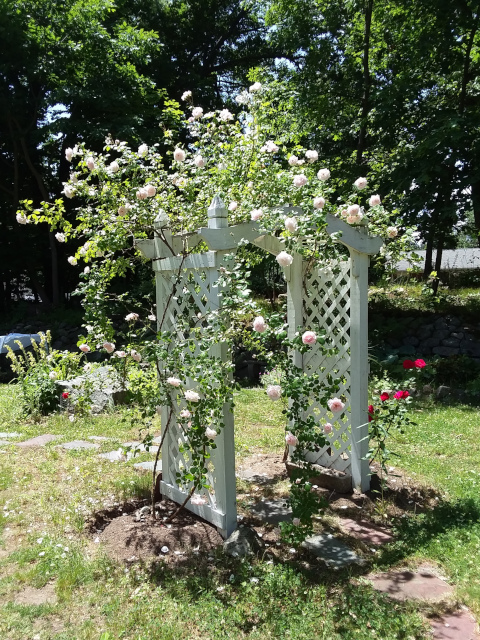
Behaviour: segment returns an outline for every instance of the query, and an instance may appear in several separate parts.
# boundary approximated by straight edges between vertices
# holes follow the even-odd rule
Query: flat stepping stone
[[[16,438],[22,436],[22,433],[12,432],[0,432],[0,437],[1,439],[6,438]]]
[[[434,640],[479,640],[480,636],[476,631],[476,623],[468,611],[464,610],[460,610],[451,614],[446,614],[437,619],[431,621]]]
[[[135,442],[131,442],[123,443],[122,447],[131,447],[132,451],[145,452],[147,452],[147,449],[145,445],[134,441]],[[158,450],[158,446],[150,446],[148,450],[148,452],[157,454],[156,453]]]
[[[121,461],[125,461],[127,458],[124,453],[122,449],[119,449],[105,453],[99,454],[98,457],[106,459],[112,462]]]
[[[137,469],[153,472],[155,463],[154,461],[147,461],[145,462],[136,463],[132,466]],[[157,465],[156,469],[159,474],[162,470],[162,463],[160,459],[157,463]]]
[[[113,439],[111,438],[102,436],[98,436],[94,435],[92,436],[88,436],[88,439],[96,441],[108,441]]]
[[[379,545],[385,544],[394,540],[393,535],[386,529],[365,520],[356,521],[351,519],[342,518],[340,522],[341,526],[350,534],[354,537],[368,544]]]
[[[5,440],[0,440],[0,446],[8,445],[10,444],[14,444],[10,442]]]
[[[320,534],[307,538],[301,545],[307,549],[317,557],[323,560],[329,566],[339,569],[355,563],[360,564],[364,564],[364,559],[360,557],[345,544],[330,534]]]
[[[152,444],[157,445],[161,444],[162,436],[160,435],[153,438],[152,443]]]
[[[420,567],[416,573],[408,570],[400,571],[393,571],[368,577],[375,589],[384,593],[396,600],[402,601],[410,599],[428,601],[432,601],[441,600],[449,596],[453,593],[453,588],[444,581],[437,577],[429,567],[424,568]]]
[[[275,524],[292,519],[292,511],[289,507],[285,506],[285,500],[263,500],[250,507],[250,511],[262,521],[262,522],[267,523]]]
[[[60,446],[68,450],[96,449],[98,449],[100,445],[85,441],[79,440],[75,440],[70,442],[64,443]]]
[[[50,442],[59,438],[61,436],[49,434],[44,434],[28,440],[26,441],[16,443],[17,446],[24,447],[42,447]]]

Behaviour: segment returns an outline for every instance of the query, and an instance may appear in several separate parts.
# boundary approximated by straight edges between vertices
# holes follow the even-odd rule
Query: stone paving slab
[[[464,610],[460,610],[454,613],[447,614],[431,622],[433,634],[433,640],[479,640],[480,636],[476,630],[476,623],[468,611]]]
[[[59,438],[61,436],[49,434],[44,434],[22,442],[17,442],[16,445],[22,447],[43,447],[48,443]]]
[[[134,468],[153,472],[155,462],[153,461],[145,461],[147,462],[143,462],[135,463],[133,466]],[[162,462],[160,459],[157,464],[157,471],[159,474],[162,470]]]
[[[360,557],[345,544],[330,534],[321,534],[307,538],[302,545],[302,546],[321,559],[329,566],[337,568],[342,568],[354,563],[359,564],[364,564],[364,559]]]
[[[412,599],[428,601],[434,601],[441,600],[449,596],[453,593],[453,588],[444,581],[437,577],[429,567],[424,568],[420,567],[415,573],[409,570],[399,571],[393,571],[381,574],[368,576],[368,579],[372,582],[375,589],[385,593],[395,600],[403,601],[408,599]]]
[[[133,452],[133,450],[140,452],[147,452],[147,449],[145,445],[140,443],[139,441],[133,441],[131,442],[127,442],[122,445],[124,447],[131,447]],[[157,452],[159,447],[153,445],[149,447],[148,452],[151,453],[156,453]]]
[[[127,458],[124,453],[122,449],[119,449],[105,453],[99,454],[98,457],[106,459],[112,462],[121,461],[125,461]]]
[[[285,521],[291,520],[292,516],[292,510],[288,507],[285,506],[285,500],[263,500],[250,507],[250,511],[261,520],[266,523],[276,524]]]
[[[0,440],[0,446],[3,446],[12,444],[12,443],[6,440]]]
[[[22,433],[14,432],[0,432],[0,437],[1,439],[6,438],[16,438],[22,436]]]
[[[111,438],[102,436],[98,436],[94,435],[92,436],[88,436],[89,441],[90,440],[99,441],[108,441],[113,439]]]
[[[350,534],[354,537],[368,544],[379,545],[385,544],[392,541],[394,537],[388,530],[365,520],[356,521],[351,519],[343,518],[340,521],[341,526]]]
[[[65,449],[70,450],[95,449],[99,449],[99,445],[87,441],[77,440],[69,442],[58,445]]]

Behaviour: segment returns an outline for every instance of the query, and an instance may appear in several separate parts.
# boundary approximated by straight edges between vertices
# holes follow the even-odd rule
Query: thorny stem
[[[152,491],[151,495],[152,505],[152,515],[154,520],[156,519],[155,504],[156,475],[156,471],[159,457],[165,437],[169,427],[173,413],[173,409],[171,406],[165,428],[162,434],[161,439],[156,454],[153,471],[152,480]]]

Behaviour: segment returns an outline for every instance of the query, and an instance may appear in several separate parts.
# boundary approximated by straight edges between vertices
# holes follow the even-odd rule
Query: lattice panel
[[[180,339],[186,338],[179,325],[195,328],[206,326],[207,322],[206,316],[219,307],[217,280],[218,282],[218,271],[215,267],[202,269],[184,269],[181,275],[181,282],[177,283],[177,275],[169,271],[156,275],[162,280],[162,295],[164,300],[169,302],[165,315],[164,327],[168,330],[176,327]],[[176,485],[176,474],[189,464],[189,453],[179,450],[187,441],[188,432],[184,432],[183,427],[175,422],[170,425],[166,445],[163,455],[163,478],[168,484]],[[199,492],[206,498],[208,505],[214,510],[219,508],[216,497],[217,491],[217,475],[214,469],[215,461],[218,456],[218,449],[211,452],[211,457],[207,466],[209,470],[207,477],[212,488],[210,492],[203,490]],[[186,494],[191,486],[177,487]],[[176,412],[177,416],[185,406],[178,406]],[[193,356],[198,353],[199,346],[193,352]],[[216,345],[211,349],[218,349]],[[187,380],[187,387],[191,381]]]
[[[306,276],[304,298],[304,325],[307,329],[311,326],[318,326],[325,330],[328,337],[332,338],[339,352],[332,357],[324,356],[321,352],[319,345],[315,345],[304,355],[303,364],[306,373],[318,373],[324,380],[329,373],[342,380],[338,395],[347,401],[344,412],[338,417],[319,405],[312,405],[307,414],[314,415],[321,429],[326,422],[332,423],[333,431],[329,438],[330,445],[317,452],[310,452],[305,456],[310,462],[342,471],[350,472],[351,465],[350,456],[351,447],[350,442],[351,427],[350,412],[350,334],[350,261],[339,261],[322,270],[314,269]]]

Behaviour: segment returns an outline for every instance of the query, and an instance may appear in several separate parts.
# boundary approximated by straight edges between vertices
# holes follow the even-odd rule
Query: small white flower
[[[84,274],[86,275],[90,273],[90,267],[88,266],[86,266],[83,271]]]
[[[127,354],[126,353],[126,352],[122,350],[118,350],[114,352],[114,354],[115,356],[121,358],[125,358]]]
[[[148,314],[148,319],[151,321],[156,321],[156,316],[154,314],[150,314],[149,316]]]
[[[167,383],[168,384],[174,387],[179,387],[181,383],[181,380],[175,377],[168,377],[166,381]]]
[[[379,195],[377,194],[373,195],[372,195],[369,200],[369,204],[371,207],[380,205],[381,203],[381,199]]]
[[[74,415],[70,415],[69,417],[69,421],[72,422],[76,421],[75,420],[75,416]]]
[[[395,227],[392,226],[387,228],[387,234],[389,238],[395,238],[398,234],[398,229]]]
[[[155,186],[151,184],[148,184],[144,186],[148,197],[152,197],[155,196],[156,192],[156,188]]]
[[[243,91],[235,97],[236,102],[241,105],[244,105],[249,103],[250,97],[248,93],[249,92]]]
[[[147,198],[148,196],[147,191],[146,189],[142,187],[143,188],[138,189],[136,193],[136,198],[140,200],[143,200]]]
[[[71,162],[73,155],[73,149],[71,148],[67,148],[65,151],[65,156],[68,162]]]
[[[229,211],[234,211],[236,210],[238,206],[238,202],[234,201],[231,201],[228,208]]]
[[[305,185],[308,181],[307,177],[303,174],[298,174],[294,176],[293,182],[296,187],[301,187]]]
[[[87,166],[90,171],[93,171],[95,168],[95,162],[93,158],[94,157],[88,157],[86,161]]]
[[[257,82],[254,83],[254,84],[249,87],[249,92],[252,93],[259,91],[262,87],[261,83]]]
[[[28,223],[28,220],[26,215],[25,214],[17,213],[16,215],[16,219],[18,223],[24,225]]]
[[[56,240],[61,243],[65,242],[65,237],[64,233],[58,232],[55,235]]]
[[[219,116],[220,120],[225,122],[233,120],[234,118],[233,114],[226,109],[222,109],[224,110],[220,111]]]
[[[199,155],[194,158],[194,164],[199,168],[203,168],[205,165],[205,159],[200,155]]]
[[[195,119],[200,118],[203,116],[203,108],[201,107],[194,107],[192,111],[192,115]]]
[[[67,260],[68,261],[70,265],[75,266],[77,265],[77,259],[73,256],[69,256]]]
[[[55,371],[51,371],[49,374],[49,378],[52,380],[56,380],[58,376],[56,372]]]
[[[139,314],[133,312],[128,314],[125,316],[125,320],[128,322],[134,322],[138,320],[139,318]]]
[[[70,200],[75,194],[75,188],[67,184],[64,187],[63,192],[67,198],[68,197]]]
[[[293,155],[289,157],[288,162],[290,166],[294,166],[298,165],[298,161],[299,161],[298,157],[294,155]]]
[[[127,212],[127,208],[123,205],[122,205],[118,208],[117,212],[120,217],[121,217],[125,216]]]
[[[192,96],[192,91],[188,90],[182,94],[181,99],[182,101],[186,101],[190,99]]]
[[[130,354],[134,361],[135,360],[137,362],[141,362],[142,358],[140,354],[135,350],[131,350]]]
[[[144,144],[143,144],[139,146],[138,151],[138,155],[142,157],[145,157],[148,153],[148,149],[149,151],[148,145]]]
[[[313,205],[314,203],[314,208],[318,209],[322,209],[325,205],[326,202],[324,198],[320,196],[315,198],[314,197]]]
[[[205,435],[208,436],[206,437],[212,440],[216,438],[218,434],[216,430],[212,429],[209,427],[207,427],[205,431]]]
[[[170,551],[169,550],[168,546],[162,546],[161,551],[162,553],[166,554]]]
[[[318,160],[318,152],[314,150],[307,150],[305,154],[305,156],[308,162],[311,163],[312,163]]]
[[[115,173],[119,171],[120,169],[120,167],[117,161],[112,161],[114,162],[111,162],[108,168],[110,172]]]
[[[255,209],[251,211],[251,220],[254,221],[258,221],[263,215],[263,210],[261,209]]]

